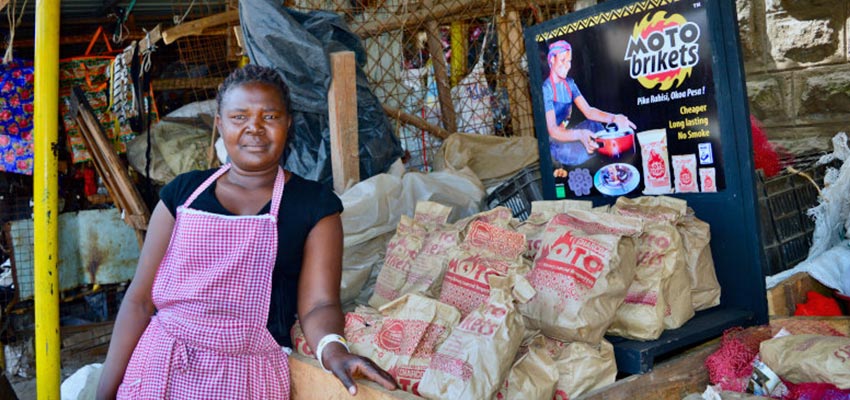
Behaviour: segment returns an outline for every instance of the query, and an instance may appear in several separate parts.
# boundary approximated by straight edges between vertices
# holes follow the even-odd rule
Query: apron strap
[[[279,165],[274,185],[269,214],[277,218],[284,189],[285,183],[285,175],[283,170]],[[190,196],[184,203],[182,207],[189,208],[190,204],[214,182],[231,168],[231,164],[227,163],[203,182]]]
[[[276,218],[277,218],[284,189],[285,183],[285,174],[282,168],[279,166],[277,175],[275,180],[273,192],[270,209],[270,214]]]
[[[184,202],[183,207],[188,208],[193,201],[205,190],[215,181],[226,172],[227,172],[232,164],[228,163],[221,167],[221,168],[208,178],[192,193],[188,199]]]

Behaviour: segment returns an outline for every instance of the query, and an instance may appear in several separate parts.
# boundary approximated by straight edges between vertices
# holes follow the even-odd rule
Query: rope
[[[195,3],[195,0],[192,0],[184,14],[183,14],[181,18],[176,15],[175,14],[173,20],[175,25],[179,25],[183,23],[183,22],[187,17],[189,13],[193,7]]]
[[[801,176],[809,181],[815,188],[818,192],[819,197],[823,198],[822,197],[822,193],[821,189],[817,183],[810,175],[806,173],[796,169],[796,168],[790,166],[785,169],[790,173],[795,174]]]
[[[19,25],[24,14],[24,11],[27,4],[28,0],[24,0],[24,1],[19,14],[17,13],[16,0],[12,0],[7,9],[7,19],[9,26],[9,39],[7,45],[6,51],[3,58],[3,63],[6,64],[12,60],[13,56],[13,45],[16,27]]]

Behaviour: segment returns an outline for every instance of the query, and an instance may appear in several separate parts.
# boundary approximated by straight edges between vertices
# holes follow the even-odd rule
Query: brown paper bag
[[[515,229],[516,231],[525,235],[527,243],[527,249],[522,256],[527,259],[533,261],[539,250],[546,224],[557,214],[566,212],[570,210],[582,210],[589,211],[592,207],[592,202],[588,201],[562,200],[557,201],[533,201],[531,213],[525,221],[517,225]]]
[[[430,399],[476,400],[492,398],[502,385],[521,342],[525,329],[523,318],[515,308],[510,279],[495,276],[490,278],[490,296],[488,301],[472,312],[454,329],[449,337],[438,349],[422,378],[419,388],[421,395]],[[526,300],[523,295],[519,300]],[[513,293],[518,293],[515,287]]]
[[[685,261],[685,252],[680,235],[673,224],[683,216],[686,210],[685,201],[677,199],[664,197],[643,197],[635,199],[619,198],[611,211],[618,214],[633,216],[649,221],[644,228],[644,233],[639,237],[637,245],[638,260],[635,279],[629,288],[624,303],[617,311],[617,316],[608,331],[608,334],[640,340],[653,340],[658,338],[665,328],[678,328],[695,315],[691,300],[690,284]]]
[[[579,342],[565,343],[547,338],[545,344],[550,356],[555,362],[559,376],[554,397],[555,400],[566,400],[573,399],[587,392],[606,386],[615,382],[617,371],[613,347],[610,343],[603,339],[600,343],[595,345]]]
[[[713,307],[720,304],[721,289],[716,276],[713,260],[709,243],[711,238],[710,228],[708,224],[696,218],[692,210],[688,208],[688,214],[676,225],[682,237],[684,246],[687,250],[686,257],[692,292],[692,301],[694,309],[698,311]]]
[[[763,341],[760,345],[760,357],[763,362],[782,378],[793,383],[816,382],[833,384],[840,389],[850,389],[850,338],[844,337],[813,335],[793,335]]]
[[[461,246],[450,251],[447,263],[448,267],[445,273],[439,298],[441,302],[454,306],[461,312],[462,318],[488,300],[490,293],[488,279],[491,275],[506,276],[511,273],[526,272],[518,271],[523,265],[519,257],[526,248],[525,235],[479,221],[473,221],[470,226],[469,231]]]
[[[313,358],[315,355],[313,351],[307,343],[306,338],[304,334],[300,324],[300,320],[296,320],[292,327],[290,331],[290,336],[294,349],[297,353],[307,357]]]
[[[598,343],[613,320],[617,309],[623,302],[626,292],[634,277],[636,263],[635,240],[642,230],[642,222],[637,218],[583,211],[571,211],[565,214],[558,214],[547,226],[540,251],[528,276],[528,280],[537,291],[537,295],[527,303],[519,306],[524,315],[547,336],[564,341],[581,341],[589,343]]]
[[[553,398],[559,375],[555,362],[547,349],[545,336],[535,335],[528,344],[521,347],[504,383],[495,398],[499,400],[549,400]]]
[[[383,316],[376,310],[370,307],[362,306],[358,306],[354,312],[350,312],[345,315],[344,335],[348,343],[350,351],[355,354],[371,357],[374,349],[372,345],[375,336],[382,326]]]
[[[380,309],[383,318],[377,331],[373,336],[371,353],[367,356],[394,377],[401,389],[418,395],[418,387],[423,374],[437,348],[449,335],[453,327],[460,323],[460,315],[456,308],[417,294],[407,294],[392,302],[387,304]]]
[[[388,244],[384,264],[378,276],[373,295],[368,302],[371,306],[377,308],[408,293],[425,292],[439,279],[442,273],[441,268],[434,269],[423,269],[421,264],[416,266],[415,261],[427,240],[429,246],[433,246],[430,233],[434,231],[445,223],[452,208],[432,202],[418,202],[412,219],[403,215],[397,227],[396,233]]]

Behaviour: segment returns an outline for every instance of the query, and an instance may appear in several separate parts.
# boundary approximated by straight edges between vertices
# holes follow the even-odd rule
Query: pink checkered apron
[[[275,182],[269,214],[254,216],[225,216],[192,209],[190,205],[204,190],[229,169],[229,163],[207,179],[178,209],[170,244],[157,273],[152,290],[152,299],[158,311],[141,337],[132,355],[117,397],[128,399],[289,399],[290,385],[287,355],[266,329],[271,291],[271,279],[277,251],[277,216],[284,185],[284,172],[279,169]]]

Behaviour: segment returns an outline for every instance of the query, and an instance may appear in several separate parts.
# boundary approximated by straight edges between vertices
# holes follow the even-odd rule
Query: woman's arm
[[[319,341],[327,334],[344,334],[344,319],[340,302],[340,285],[342,269],[343,234],[341,219],[338,213],[322,218],[311,231],[308,236],[305,244],[302,270],[298,290],[298,312],[300,321],[308,343],[312,349],[316,349]],[[357,392],[354,377],[361,375],[382,385],[389,390],[397,389],[397,385],[389,374],[378,367],[369,359],[348,353],[342,345],[334,342],[327,345],[323,351],[321,363],[337,377],[353,396]]]
[[[130,358],[137,343],[147,326],[154,311],[154,307],[151,296],[152,285],[157,271],[167,249],[174,224],[174,218],[163,203],[159,201],[152,215],[135,275],[123,299],[115,324],[110,344],[97,392],[97,399],[111,399],[115,397]]]

